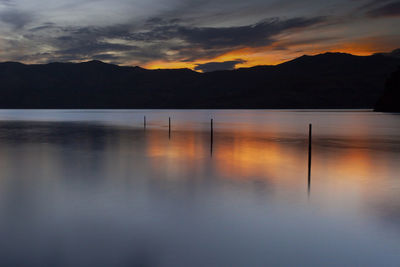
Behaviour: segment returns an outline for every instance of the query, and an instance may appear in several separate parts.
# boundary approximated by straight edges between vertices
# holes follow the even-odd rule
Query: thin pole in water
[[[213,140],[214,140],[213,136],[214,130],[213,123],[213,119],[211,119],[211,123],[210,127],[211,125],[210,134],[210,139],[211,137],[210,144],[210,151],[212,157],[213,151]]]
[[[169,117],[169,140],[171,137],[171,117]]]
[[[312,124],[309,124],[309,140],[308,157],[308,193],[310,193],[311,185],[311,171],[312,153]]]
[[[146,129],[146,123],[147,125],[146,120],[146,116],[144,116],[144,122],[143,120],[144,124],[144,129]]]

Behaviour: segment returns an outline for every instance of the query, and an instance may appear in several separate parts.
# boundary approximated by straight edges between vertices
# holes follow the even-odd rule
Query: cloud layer
[[[400,33],[386,26],[399,21],[400,2],[387,0],[335,0],[328,3],[315,0],[300,1],[290,0],[250,0],[245,2],[237,0],[171,0],[167,2],[160,0],[45,0],[35,3],[29,0],[0,0],[0,61],[21,61],[29,63],[43,63],[55,61],[81,61],[95,59],[126,65],[163,66],[186,66],[203,71],[218,69],[231,69],[238,65],[278,62],[300,54],[320,52],[326,50],[355,50],[357,40],[375,40],[368,49],[365,42],[360,43],[361,52],[376,52],[395,47]]]
[[[207,72],[217,71],[222,70],[231,70],[235,69],[236,65],[245,63],[246,61],[241,59],[237,59],[237,60],[221,62],[210,62],[202,64],[197,64],[195,68],[194,69],[198,71]]]
[[[392,2],[376,8],[372,9],[367,12],[368,15],[372,17],[383,17],[400,16],[400,1],[395,1],[397,2]]]

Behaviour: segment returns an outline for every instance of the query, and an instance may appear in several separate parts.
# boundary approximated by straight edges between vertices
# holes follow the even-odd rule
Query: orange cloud
[[[194,69],[197,64],[204,64],[210,62],[223,62],[241,59],[247,62],[237,64],[237,68],[244,67],[250,67],[260,65],[276,65],[296,58],[305,54],[312,55],[328,52],[336,52],[349,53],[354,55],[365,56],[380,52],[386,52],[391,51],[397,48],[395,44],[400,43],[400,36],[379,36],[358,38],[344,42],[339,39],[335,41],[329,38],[317,40],[313,39],[296,40],[293,36],[286,36],[272,45],[254,48],[248,47],[233,50],[211,59],[202,59],[192,62],[174,62],[159,60],[148,63],[144,67],[149,69],[170,68],[185,68]]]

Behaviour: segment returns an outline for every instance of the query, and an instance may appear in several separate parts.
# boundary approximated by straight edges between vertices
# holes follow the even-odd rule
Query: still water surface
[[[0,110],[0,266],[311,266],[400,266],[400,115],[376,113],[365,111],[305,111],[161,110],[74,110]],[[308,123],[313,123],[313,150],[311,184],[308,183]],[[214,119],[213,149],[211,154],[210,117]],[[172,130],[170,138],[168,132],[168,117],[172,117]],[[147,116],[147,128],[143,127],[143,115]]]

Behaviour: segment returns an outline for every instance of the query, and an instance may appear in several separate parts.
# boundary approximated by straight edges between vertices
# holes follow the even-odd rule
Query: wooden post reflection
[[[308,192],[310,195],[311,185],[311,171],[312,153],[312,124],[309,124],[309,139],[308,156]]]
[[[169,139],[171,139],[171,117],[169,117]]]

